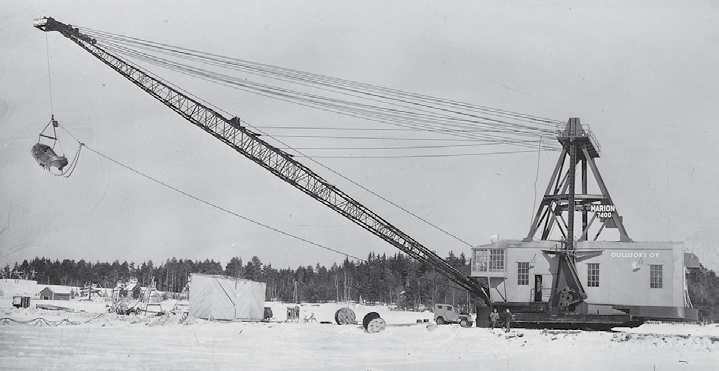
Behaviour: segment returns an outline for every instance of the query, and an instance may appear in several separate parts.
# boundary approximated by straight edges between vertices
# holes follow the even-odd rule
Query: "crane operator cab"
[[[52,167],[56,168],[60,171],[62,171],[64,167],[68,165],[68,161],[66,157],[61,155],[57,155],[53,148],[56,141],[57,143],[57,137],[55,128],[59,125],[53,116],[47,126],[39,136],[38,141],[31,149],[31,153],[33,157],[42,168],[49,171]],[[53,147],[40,142],[42,137],[53,140]],[[46,135],[45,132],[52,124],[53,136]]]

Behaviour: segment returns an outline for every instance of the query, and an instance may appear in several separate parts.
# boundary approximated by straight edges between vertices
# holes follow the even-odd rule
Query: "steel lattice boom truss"
[[[399,250],[420,261],[428,263],[444,276],[481,298],[486,304],[491,304],[486,288],[477,281],[449,264],[436,254],[328,182],[308,168],[294,159],[291,155],[267,143],[256,134],[241,125],[241,121],[236,117],[228,119],[162,81],[97,46],[95,40],[81,33],[78,29],[50,18],[43,18],[35,21],[34,27],[46,32],[57,31],[90,53],[149,94],[192,123],[283,180],[399,249]]]

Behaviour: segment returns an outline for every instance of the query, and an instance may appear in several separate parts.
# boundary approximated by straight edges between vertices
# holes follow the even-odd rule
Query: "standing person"
[[[510,324],[513,316],[509,308],[506,308],[506,310],[504,314],[504,320],[505,332],[509,332],[510,330]]]
[[[492,328],[493,329],[498,325],[499,321],[499,313],[497,312],[497,308],[493,308],[493,311],[490,313],[489,318],[491,322]]]

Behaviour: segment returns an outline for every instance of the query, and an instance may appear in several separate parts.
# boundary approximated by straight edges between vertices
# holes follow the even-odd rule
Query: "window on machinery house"
[[[587,286],[590,287],[599,287],[599,263],[588,263],[587,266]]]
[[[504,249],[490,249],[489,272],[502,272],[505,270],[504,265]]]
[[[473,263],[472,270],[476,272],[504,272],[504,256],[505,254],[504,249],[479,249],[474,251]]]
[[[663,265],[650,265],[650,288],[663,288]]]
[[[529,262],[518,262],[518,285],[529,285]]]

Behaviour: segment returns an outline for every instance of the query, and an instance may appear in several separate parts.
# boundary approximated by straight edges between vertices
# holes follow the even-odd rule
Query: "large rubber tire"
[[[470,327],[471,325],[471,324],[468,320],[464,319],[463,318],[460,322],[460,326],[464,328]]]
[[[437,317],[436,322],[438,325],[442,325],[446,323],[445,322],[444,318],[440,316],[441,317]]]
[[[363,321],[362,323],[365,330],[367,329],[370,322],[375,319],[380,318],[380,315],[376,312],[370,312],[364,316]]]

